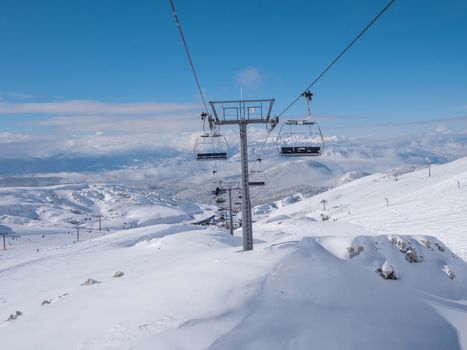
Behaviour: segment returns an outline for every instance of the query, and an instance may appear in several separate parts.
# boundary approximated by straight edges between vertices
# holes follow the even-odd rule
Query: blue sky
[[[0,133],[7,133],[10,141],[16,133],[31,137],[55,132],[70,135],[79,133],[120,134],[164,130],[158,120],[169,122],[173,117],[181,122],[170,130],[193,131],[198,128],[199,98],[170,9],[169,1],[119,1],[1,0],[0,7],[0,38],[2,50],[0,57]],[[467,2],[463,0],[399,0],[314,88],[313,112],[328,132],[346,135],[386,132],[387,123],[396,123],[395,132],[400,133],[434,129],[444,124],[457,128],[467,126]],[[247,98],[276,98],[276,113],[289,103],[387,2],[381,0],[331,1],[298,0],[264,1],[175,0],[176,5],[203,87],[209,99],[238,98],[241,85]],[[289,111],[291,116],[305,114],[304,101]],[[132,129],[127,127],[134,120],[138,121]]]

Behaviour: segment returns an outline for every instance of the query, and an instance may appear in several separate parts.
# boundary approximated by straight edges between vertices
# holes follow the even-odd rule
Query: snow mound
[[[151,345],[162,348],[185,349],[193,348],[206,349],[307,349],[313,348],[330,349],[357,348],[397,349],[410,348],[437,349],[441,348],[460,349],[456,329],[433,309],[423,297],[424,293],[433,293],[438,298],[467,298],[465,275],[467,271],[464,261],[453,257],[451,252],[445,251],[446,256],[438,257],[442,252],[433,250],[433,260],[448,261],[461,271],[464,277],[454,287],[453,280],[435,273],[431,279],[424,280],[423,273],[431,270],[431,265],[410,265],[391,242],[392,237],[386,236],[372,237],[362,236],[355,239],[354,244],[384,243],[388,246],[387,255],[391,255],[405,275],[405,279],[393,281],[381,279],[365,261],[373,258],[377,264],[386,255],[377,249],[367,249],[357,258],[342,260],[324,248],[326,239],[306,237],[301,240],[270,246],[266,249],[267,255],[282,256],[256,285],[251,294],[240,305],[218,312],[209,312],[204,316],[184,322],[178,328],[147,339],[141,343],[141,348],[147,348]],[[415,243],[415,238],[403,237],[406,242]],[[179,339],[191,339],[190,346]],[[438,241],[431,237],[423,237],[433,243]],[[344,239],[340,244],[344,247],[348,240]],[[392,335],[388,337],[388,326]],[[339,337],[334,335],[339,329]],[[458,305],[460,311],[463,305]]]
[[[372,273],[379,269],[384,272],[384,264],[392,266],[399,280],[405,284],[417,289],[430,293],[456,299],[461,299],[467,295],[463,289],[467,284],[467,263],[457,256],[435,237],[429,236],[379,235],[381,236],[358,236],[354,238],[323,237],[316,239],[323,247],[337,258],[358,265]],[[409,258],[413,254],[419,258],[415,260]],[[450,278],[447,270],[456,277]]]

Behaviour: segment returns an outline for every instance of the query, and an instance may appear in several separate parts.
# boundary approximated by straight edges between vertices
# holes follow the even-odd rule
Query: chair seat
[[[227,159],[227,153],[225,152],[217,152],[213,153],[197,153],[196,158],[197,160],[214,159]]]
[[[281,153],[285,155],[319,155],[321,150],[321,146],[300,146],[296,147],[284,146],[282,147],[281,148]]]
[[[247,183],[251,186],[264,186],[265,184],[265,182],[263,181],[254,181]]]

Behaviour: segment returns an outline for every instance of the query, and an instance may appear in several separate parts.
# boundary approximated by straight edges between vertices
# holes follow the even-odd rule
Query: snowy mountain
[[[277,193],[294,193],[300,185],[305,192],[315,193],[332,186],[368,174],[373,174],[403,167],[416,168],[426,166],[428,157],[432,163],[440,164],[454,160],[467,154],[467,133],[463,131],[456,132],[446,131],[415,137],[396,137],[384,139],[360,138],[351,139],[335,136],[326,136],[325,148],[323,156],[315,159],[306,159],[286,158],[278,156],[275,141],[276,131],[265,142],[265,131],[251,128],[249,142],[250,168],[254,167],[258,171],[257,157],[262,157],[262,167],[269,187],[253,198],[256,203],[264,203],[276,198]],[[240,170],[237,137],[237,133],[229,133],[226,138],[231,146],[229,160],[214,162],[198,162],[194,160],[192,145],[184,148],[162,148],[124,154],[113,154],[96,156],[81,154],[67,156],[58,154],[43,158],[19,159],[0,159],[0,186],[42,186],[75,183],[107,183],[143,186],[169,195],[191,200],[199,200],[204,194],[214,180],[212,173],[217,168],[217,179],[225,181],[238,181]],[[197,135],[193,135],[187,139],[195,140]],[[177,145],[177,139],[172,142]],[[190,140],[183,140],[183,144]]]
[[[409,172],[381,173],[359,178],[313,197],[293,196],[255,208],[257,221],[254,225],[255,249],[249,252],[241,252],[240,229],[232,237],[224,230],[213,226],[203,227],[190,224],[192,218],[200,213],[200,207],[163,200],[160,195],[132,191],[107,185],[82,185],[37,189],[3,189],[2,205],[19,206],[19,197],[46,210],[36,213],[27,208],[20,209],[32,217],[22,225],[27,228],[38,214],[43,224],[60,225],[71,215],[64,209],[116,212],[128,219],[135,209],[139,227],[113,231],[72,245],[66,234],[24,236],[8,240],[11,246],[0,254],[0,337],[6,349],[160,349],[362,349],[467,349],[467,267],[466,222],[464,213],[467,209],[467,157],[447,164],[432,167],[432,176],[424,169]],[[108,196],[108,208],[104,204],[100,195]]]
[[[200,207],[188,201],[178,201],[161,195],[154,191],[148,191],[143,188],[135,188],[109,184],[77,184],[37,187],[8,187],[0,188],[0,219],[3,224],[9,226],[16,232],[22,234],[38,234],[61,233],[74,231],[77,225],[85,232],[97,234],[103,230],[108,232],[130,227],[145,226],[161,222],[168,223],[174,223],[192,219],[194,215],[201,212]]]

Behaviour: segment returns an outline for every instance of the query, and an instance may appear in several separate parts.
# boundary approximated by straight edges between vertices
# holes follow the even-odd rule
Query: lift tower
[[[214,195],[223,194],[227,192],[229,197],[229,231],[232,236],[233,234],[233,214],[232,195],[232,191],[237,191],[241,190],[240,185],[240,183],[236,182],[222,182],[222,185],[211,192]]]
[[[247,124],[266,124],[267,128],[272,129],[278,124],[278,117],[271,117],[271,113],[274,99],[261,99],[259,100],[244,100],[222,101],[210,101],[209,103],[213,111],[213,115],[208,117],[209,125],[238,125],[240,132],[241,179],[242,203],[242,227],[243,251],[253,250],[252,216],[249,188],[248,154],[247,129]]]

